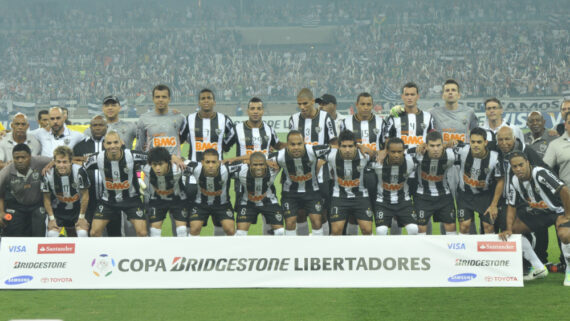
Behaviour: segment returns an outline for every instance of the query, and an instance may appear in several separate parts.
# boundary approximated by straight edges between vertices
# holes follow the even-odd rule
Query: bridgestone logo
[[[14,265],[14,269],[60,269],[66,268],[66,266],[67,262],[15,262]]]
[[[460,259],[456,259],[455,266],[482,266],[487,267],[485,266],[498,267],[506,267],[510,266],[510,261],[508,260],[482,260]]]

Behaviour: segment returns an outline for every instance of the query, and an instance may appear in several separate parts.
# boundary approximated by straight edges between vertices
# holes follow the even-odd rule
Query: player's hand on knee
[[[507,241],[510,236],[512,235],[512,231],[510,230],[505,230],[499,233],[499,238],[504,241]]]

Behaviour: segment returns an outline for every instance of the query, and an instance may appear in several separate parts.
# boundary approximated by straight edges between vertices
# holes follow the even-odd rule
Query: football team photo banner
[[[263,236],[235,237],[153,238],[2,238],[0,246],[0,289],[139,289],[220,288],[259,288],[413,287],[488,287],[523,286],[520,235],[514,235],[506,242],[500,241],[496,235],[475,235],[471,236],[401,236],[285,237]]]

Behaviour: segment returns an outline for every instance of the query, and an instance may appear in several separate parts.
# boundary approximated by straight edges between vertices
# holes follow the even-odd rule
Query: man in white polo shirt
[[[41,156],[53,157],[53,150],[59,146],[66,145],[72,149],[79,142],[86,137],[81,133],[68,129],[64,123],[65,119],[63,112],[60,107],[52,107],[49,111],[50,125],[52,129],[48,132],[41,132],[37,133],[37,137],[42,147]]]
[[[28,135],[27,131],[29,127],[29,123],[26,115],[22,113],[17,113],[13,118],[11,124],[12,132],[7,134],[0,142],[0,169],[4,168],[7,162],[12,161],[12,150],[14,146],[20,143],[26,144],[30,147],[32,156],[36,156],[40,155],[41,149],[40,143],[38,141],[33,135]]]

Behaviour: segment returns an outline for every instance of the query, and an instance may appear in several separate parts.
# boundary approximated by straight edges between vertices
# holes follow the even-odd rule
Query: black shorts
[[[416,212],[418,224],[423,226],[427,225],[433,215],[434,222],[451,223],[455,223],[456,219],[456,213],[454,201],[451,195],[444,195],[436,197],[431,197],[418,194],[414,197],[414,204]]]
[[[345,221],[347,220],[349,216],[354,216],[357,220],[372,221],[374,212],[372,207],[368,198],[364,198],[344,199],[333,197],[331,205],[331,210],[329,214],[329,218],[330,222]]]
[[[283,214],[281,206],[278,204],[269,204],[262,206],[257,206],[251,203],[246,204],[248,205],[239,205],[237,208],[236,223],[247,223],[256,224],[257,222],[258,214],[262,214],[265,218],[267,223],[271,225],[283,225]]]
[[[327,211],[331,208],[332,190],[332,180],[327,180],[322,183],[319,183],[319,190],[321,197],[323,201],[323,209],[327,210]]]
[[[308,214],[322,214],[323,210],[323,202],[320,196],[319,192],[312,192],[310,193],[296,194],[290,193],[283,193],[282,200],[282,206],[285,219],[291,217],[296,217],[297,213],[300,209],[304,209]]]
[[[409,224],[417,224],[417,221],[415,211],[411,201],[404,201],[397,204],[388,204],[384,203],[376,202],[375,207],[375,218],[376,226],[391,226],[392,218],[395,217],[398,223],[398,227],[404,227]]]
[[[106,220],[110,220],[115,219],[120,221],[120,217],[123,211],[126,215],[128,220],[146,220],[143,204],[140,199],[136,198],[116,204],[111,204],[103,202],[99,203],[95,211],[93,219]]]
[[[516,217],[526,225],[532,232],[542,229],[548,228],[556,223],[557,218],[565,213],[556,213],[552,211],[545,211],[535,210],[531,208],[525,206],[521,206],[517,208]]]
[[[458,190],[456,200],[457,198],[457,213],[458,221],[461,222],[474,219],[474,212],[479,213],[479,217],[481,221],[492,225],[495,223],[492,222],[489,214],[485,215],[484,214],[492,202],[493,196],[491,192],[476,194],[468,193]],[[501,215],[501,211],[499,211],[499,215]]]
[[[75,210],[61,210],[53,209],[54,211],[54,216],[58,227],[74,227],[77,222],[79,214],[79,209]]]
[[[184,207],[172,207],[168,208],[162,207],[157,207],[149,205],[147,209],[147,214],[149,218],[149,223],[159,222],[163,221],[166,217],[168,211],[176,221],[184,222],[188,222],[188,209]]]
[[[15,237],[45,237],[46,233],[46,212],[44,206],[28,207],[25,208],[21,207],[15,208],[8,204],[5,208],[5,214],[12,214],[12,220],[7,223],[0,236]]]
[[[213,217],[212,218],[213,222],[220,222],[224,220],[230,220],[234,221],[234,213],[232,208],[229,203],[224,205],[205,205],[199,204],[193,208],[190,214],[189,220],[190,222],[198,220],[202,221],[204,225],[207,223],[209,215]]]

